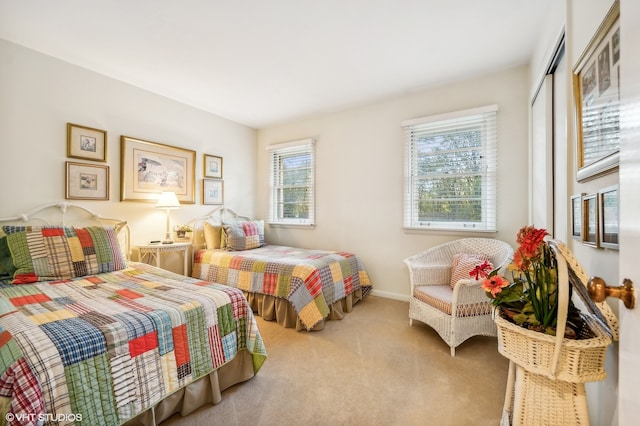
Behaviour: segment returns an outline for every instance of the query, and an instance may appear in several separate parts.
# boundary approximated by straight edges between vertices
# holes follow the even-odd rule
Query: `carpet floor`
[[[509,362],[498,353],[496,338],[477,336],[468,340],[457,348],[455,357],[451,357],[449,348],[432,329],[416,321],[410,328],[408,321],[408,303],[372,296],[354,306],[354,310],[341,321],[328,321],[323,330],[316,332],[298,332],[261,319],[257,319],[268,353],[266,363],[254,378],[224,391],[222,403],[204,407],[186,417],[174,416],[163,422],[161,426],[219,425],[499,425],[501,416]]]

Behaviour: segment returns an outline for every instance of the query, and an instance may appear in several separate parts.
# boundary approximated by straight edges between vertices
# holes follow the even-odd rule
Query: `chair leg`
[[[452,346],[450,349],[450,353],[452,357],[455,357],[455,347]]]
[[[412,326],[413,324],[413,318],[409,318],[409,325]]]

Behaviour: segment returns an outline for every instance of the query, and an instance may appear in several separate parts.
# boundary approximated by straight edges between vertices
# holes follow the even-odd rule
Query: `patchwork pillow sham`
[[[490,270],[494,268],[489,261],[489,257],[484,254],[470,254],[460,253],[454,255],[452,263],[450,284],[451,288],[455,287],[457,282],[462,279],[472,279],[470,272],[476,268],[476,266],[482,265],[485,261],[489,262]]]
[[[6,240],[14,265],[16,269],[13,274],[13,283],[17,284],[66,279],[106,272],[120,270],[126,268],[126,260],[117,238],[117,231],[112,227],[91,226],[84,228],[78,228],[63,226],[4,226],[3,231],[7,234]]]
[[[223,224],[223,230],[226,235],[226,249],[232,251],[254,249],[265,245],[264,232],[264,220],[255,220],[253,221],[243,221]]]

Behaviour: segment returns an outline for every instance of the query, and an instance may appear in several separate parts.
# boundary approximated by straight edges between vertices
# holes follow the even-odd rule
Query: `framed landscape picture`
[[[195,204],[195,151],[164,144],[123,136],[121,136],[121,201],[143,201],[156,202],[161,192],[168,191],[174,192],[181,203],[186,204]]]
[[[65,199],[88,200],[109,200],[109,167],[105,165],[99,165],[86,163],[66,162],[66,170],[65,174],[66,182]]]
[[[67,123],[67,157],[104,162],[106,162],[107,135],[106,131],[70,123]]]
[[[210,154],[204,154],[204,169],[203,167],[205,177],[222,179],[223,175],[223,158],[218,156],[208,155]]]
[[[224,200],[224,184],[222,180],[214,179],[203,179],[203,194],[202,203],[205,205],[219,205],[223,204]]]

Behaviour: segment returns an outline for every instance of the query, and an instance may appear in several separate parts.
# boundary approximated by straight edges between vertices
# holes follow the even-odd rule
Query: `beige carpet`
[[[257,318],[268,352],[268,359],[255,378],[224,391],[220,405],[204,407],[184,418],[177,415],[164,422],[162,426],[206,425],[498,425],[502,411],[508,363],[497,351],[497,339],[487,337],[474,337],[459,346],[454,357],[450,357],[449,348],[432,329],[420,323],[408,326],[408,303],[369,296],[341,321],[331,321],[319,332],[297,332]]]

